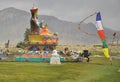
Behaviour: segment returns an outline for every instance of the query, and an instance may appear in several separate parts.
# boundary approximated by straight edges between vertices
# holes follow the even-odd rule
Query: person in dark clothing
[[[87,62],[89,62],[90,58],[89,57],[90,54],[88,50],[83,50],[83,54],[82,54],[84,58],[87,58]]]

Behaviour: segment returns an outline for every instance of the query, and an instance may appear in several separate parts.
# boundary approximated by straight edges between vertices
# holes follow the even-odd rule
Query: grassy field
[[[39,62],[0,62],[0,82],[120,82],[120,59],[113,59],[112,63],[114,63],[111,65],[108,59],[104,58],[91,58],[90,62],[89,63],[85,62],[65,62],[60,65],[50,65],[49,63]]]

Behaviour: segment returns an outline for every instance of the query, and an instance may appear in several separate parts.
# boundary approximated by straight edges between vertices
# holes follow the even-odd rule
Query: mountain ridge
[[[60,20],[57,18],[53,16],[41,15],[40,14],[39,19],[40,21],[45,20],[46,23],[48,23],[48,28],[53,32],[58,32],[59,38],[59,44],[62,45],[79,45],[96,44],[100,44],[101,42],[98,35],[97,36],[97,31],[95,25],[92,23],[83,23],[81,24],[81,28],[79,31],[78,27],[78,23],[70,22],[62,20]],[[30,13],[26,12],[27,11],[17,9],[13,7],[11,7],[1,10],[0,11],[0,29],[1,29],[0,32],[1,33],[0,38],[0,42],[4,44],[5,42],[5,41],[9,40],[13,43],[18,43],[19,41],[23,41],[24,37],[24,33],[26,29],[26,28],[30,28],[30,20],[31,16]],[[106,34],[111,35],[107,40],[110,42],[111,38],[112,38],[112,34],[109,34],[114,32],[115,31],[108,28],[105,28]]]

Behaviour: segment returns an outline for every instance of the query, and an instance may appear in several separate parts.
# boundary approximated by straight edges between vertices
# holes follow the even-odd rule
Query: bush
[[[24,48],[28,45],[24,43],[26,42],[21,42],[17,43],[16,47],[19,48],[25,49]]]

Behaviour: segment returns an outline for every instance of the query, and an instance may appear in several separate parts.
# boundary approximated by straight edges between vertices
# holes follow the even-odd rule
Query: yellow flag
[[[110,58],[110,57],[109,53],[108,48],[103,48],[103,52],[106,58]]]

